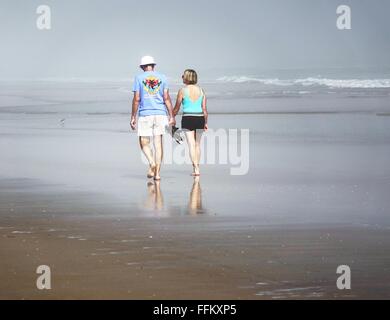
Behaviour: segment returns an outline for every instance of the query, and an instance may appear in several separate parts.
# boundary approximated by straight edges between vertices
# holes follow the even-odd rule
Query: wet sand
[[[226,108],[225,101],[210,98],[210,107],[230,112],[234,106],[254,106],[240,111],[244,114],[210,114],[210,128],[245,128],[250,130],[249,172],[241,176],[230,175],[231,164],[208,163],[203,165],[200,181],[190,177],[191,165],[184,163],[164,164],[161,184],[148,183],[135,132],[129,132],[128,115],[128,93],[102,85],[97,88],[70,86],[29,85],[25,87],[10,85],[1,88],[0,126],[0,299],[330,299],[390,298],[390,118],[376,113],[388,111],[388,95],[373,99],[343,96],[336,98],[273,98],[270,106],[264,99],[232,99]],[[35,285],[38,265],[49,265],[52,272],[52,291],[39,291]],[[336,288],[336,270],[339,265],[349,265],[352,271],[351,290],[342,292]],[[228,144],[218,150],[227,153]],[[169,137],[165,139],[166,146],[173,142]],[[171,155],[166,147],[166,159]]]
[[[370,226],[328,225],[264,225],[260,219],[243,217],[220,217],[202,214],[171,217],[127,217],[119,208],[116,216],[91,216],[93,200],[98,198],[99,194],[55,194],[35,193],[30,191],[4,192],[7,187],[2,183],[0,225],[0,259],[1,263],[0,280],[0,299],[323,299],[390,298],[390,230]],[[342,292],[336,288],[336,267],[343,264],[350,265],[352,272],[352,290]],[[36,268],[40,265],[49,265],[52,273],[52,289],[41,291],[36,288]],[[12,184],[15,189],[20,182],[20,191],[27,183],[16,179]],[[57,203],[70,204],[64,206],[50,207],[54,198]],[[156,202],[155,210],[158,214],[159,208]],[[110,209],[99,207],[102,211]]]

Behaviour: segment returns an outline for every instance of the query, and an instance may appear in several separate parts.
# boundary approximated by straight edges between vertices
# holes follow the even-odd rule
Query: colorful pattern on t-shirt
[[[168,89],[168,85],[167,80],[165,76],[157,72],[153,71],[147,71],[135,77],[133,88],[133,92],[138,92],[140,95],[140,101],[138,113],[139,116],[160,115],[167,115],[167,109],[164,100],[164,91]]]

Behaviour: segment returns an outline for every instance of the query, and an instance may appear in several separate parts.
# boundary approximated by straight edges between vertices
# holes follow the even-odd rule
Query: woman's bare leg
[[[139,137],[139,141],[141,149],[143,152],[149,163],[150,168],[149,169],[147,176],[150,178],[154,177],[155,173],[155,168],[156,166],[152,150],[150,146],[150,137]]]
[[[196,132],[194,131],[190,131],[186,132],[186,137],[188,144],[190,156],[193,166],[194,170],[193,173],[194,175],[198,174],[199,170],[199,165],[197,160],[196,143]]]
[[[190,214],[198,214],[202,209],[201,186],[200,188],[200,177],[196,176],[198,177],[194,177],[194,180],[192,188],[190,195],[189,206],[189,210]]]
[[[196,160],[197,170],[196,174],[200,174],[200,170],[199,168],[201,156],[201,139],[203,132],[203,130],[196,130],[195,139]]]

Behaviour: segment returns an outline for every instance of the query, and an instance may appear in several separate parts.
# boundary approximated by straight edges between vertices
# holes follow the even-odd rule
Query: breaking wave
[[[300,79],[293,79],[283,80],[276,78],[260,78],[245,76],[225,76],[217,79],[218,82],[245,83],[251,82],[254,83],[260,83],[265,85],[282,86],[302,86],[307,87],[320,86],[324,86],[330,88],[360,88],[364,89],[385,88],[390,88],[390,79],[333,79],[325,78],[311,77]]]

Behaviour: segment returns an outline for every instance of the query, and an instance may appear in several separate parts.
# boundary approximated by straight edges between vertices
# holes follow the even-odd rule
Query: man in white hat
[[[156,64],[154,58],[150,56],[144,56],[141,60],[140,67],[145,72],[135,77],[133,88],[134,95],[132,105],[132,112],[130,124],[133,131],[137,128],[140,146],[148,161],[150,166],[147,176],[156,180],[160,180],[160,171],[163,155],[163,141],[162,136],[169,131],[169,126],[175,126],[175,120],[166,77],[154,70]],[[154,154],[151,147],[151,138],[153,138],[154,150]],[[137,123],[137,114],[138,116],[138,126]]]

